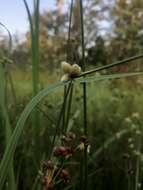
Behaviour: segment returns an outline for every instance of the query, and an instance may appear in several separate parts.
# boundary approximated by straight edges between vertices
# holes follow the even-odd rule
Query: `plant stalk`
[[[111,68],[116,66],[125,64],[139,59],[143,58],[143,54],[139,54],[141,55],[138,55],[124,59],[120,61],[114,62],[114,63],[99,67],[96,68],[92,70],[84,72],[75,78],[77,78],[82,77],[87,75],[92,74],[96,72]]]
[[[81,27],[81,37],[82,53],[82,68],[84,73],[86,68],[85,57],[85,50],[84,33],[84,27],[83,10],[83,2],[84,1],[80,0],[80,11]],[[84,134],[87,138],[87,96],[86,83],[83,83],[83,122],[84,130]],[[85,144],[84,149],[84,178],[83,176],[84,184],[83,189],[86,190],[87,190],[87,186],[88,180],[87,178],[88,172],[87,155],[87,147]]]

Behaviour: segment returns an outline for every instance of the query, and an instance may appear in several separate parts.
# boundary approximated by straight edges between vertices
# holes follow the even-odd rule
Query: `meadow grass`
[[[61,189],[95,189],[100,190],[111,186],[116,190],[122,188],[129,189],[133,186],[137,190],[142,178],[142,174],[140,169],[142,156],[141,149],[141,117],[143,113],[142,103],[143,102],[141,76],[143,72],[121,73],[106,75],[96,73],[98,72],[107,69],[139,59],[143,57],[143,55],[136,56],[88,71],[85,61],[84,22],[83,2],[80,0],[81,36],[82,58],[82,73],[73,77],[68,73],[69,80],[64,82],[59,81],[59,77],[56,72],[52,74],[47,71],[40,73],[39,64],[39,0],[34,1],[34,18],[33,20],[26,0],[23,0],[27,12],[30,25],[31,39],[31,51],[32,71],[26,72],[17,69],[10,72],[11,82],[8,86],[8,91],[9,95],[16,93],[16,100],[12,105],[10,97],[7,103],[5,100],[5,86],[6,80],[2,64],[0,65],[1,111],[1,115],[5,122],[6,133],[1,130],[3,135],[6,139],[6,146],[0,164],[0,189],[11,188],[15,190],[19,188],[23,189],[48,189],[52,186]],[[69,27],[67,44],[70,45],[73,2],[71,0],[71,8],[69,20]],[[108,175],[114,179],[110,183]],[[135,178],[133,179],[132,171],[135,172]],[[70,61],[67,50],[67,61]],[[8,174],[11,178],[6,181]],[[17,187],[14,186],[15,178]],[[117,186],[121,181],[121,187]],[[128,79],[118,79],[126,77]],[[11,118],[15,114],[15,119]],[[74,177],[70,178],[70,173]],[[124,176],[123,180],[120,176]],[[22,108],[19,107],[22,103]],[[13,107],[16,107],[13,112]],[[15,159],[13,160],[13,154]]]
[[[31,87],[32,79],[32,71],[24,71],[20,69],[16,68],[18,69],[13,69],[11,72],[12,77],[15,89],[16,89],[17,95],[18,96],[24,96],[32,94],[33,90],[32,85]],[[51,84],[54,83],[54,82],[59,80],[60,76],[59,77],[56,73],[52,73],[52,74],[47,70],[48,71],[43,71],[39,73],[39,85],[41,89],[46,87]]]
[[[0,60],[0,105],[2,117],[2,125],[4,125],[5,135],[4,142],[5,140],[5,149],[7,146],[12,133],[12,129],[11,127],[9,115],[8,111],[8,107],[7,98],[8,98],[7,87],[8,80],[9,78],[11,88],[13,93],[13,83],[12,83],[10,75],[6,68],[6,64],[8,63],[7,59],[3,58],[5,59]],[[8,177],[8,183],[6,189],[7,189],[11,188],[12,190],[16,189],[15,177],[14,170],[13,159],[13,155],[11,155],[11,161],[9,162]],[[9,39],[8,50],[9,48],[8,55],[7,54],[8,58],[10,53],[11,52],[12,44],[12,39],[10,31],[7,28],[4,24],[0,23],[1,26],[5,29],[8,34]]]
[[[93,142],[97,145],[101,148],[100,153],[102,155],[102,146],[100,145],[100,136],[98,131],[105,131],[106,136],[105,141],[107,140],[107,145],[112,147],[112,142],[117,141],[114,131],[118,132],[118,130],[122,130],[123,126],[127,126],[124,122],[125,118],[131,117],[132,113],[137,112],[141,114],[143,113],[142,106],[137,105],[141,105],[142,99],[140,87],[136,86],[137,81],[142,80],[139,77],[133,86],[134,79],[130,79],[127,80],[123,79],[119,79],[116,83],[114,80],[112,86],[112,82],[108,82],[108,80],[105,82],[95,82],[88,84],[87,90],[88,90],[88,109],[89,131],[89,136],[92,137],[96,136],[96,132],[99,136],[97,138],[99,141]],[[82,120],[82,108],[78,105],[82,104],[82,95],[81,84],[76,84],[74,90],[73,95],[72,112],[69,119],[69,128],[76,130],[74,126],[75,125],[74,121],[76,118],[76,125],[81,132],[77,132],[82,134],[83,130],[81,127],[79,127]],[[55,100],[60,101],[62,101],[62,96],[63,92],[61,88],[61,94],[58,88],[58,98],[56,92],[51,94],[48,99],[46,98],[51,104],[55,105]],[[20,86],[24,85],[21,79],[21,85],[15,86],[17,92],[21,90],[23,91]],[[43,75],[43,72],[41,77],[45,78],[44,82],[46,87],[47,83],[47,74]],[[94,150],[90,160],[94,160],[95,163],[95,159],[98,156],[94,156]],[[30,94],[32,90],[28,86],[27,94]],[[78,116],[76,116],[74,120],[72,118],[76,112],[79,112]],[[19,93],[19,98],[25,96],[23,93]],[[123,105],[130,105],[130,110],[126,109],[128,108]],[[17,77],[13,79],[15,85],[17,80]],[[114,106],[111,110],[112,101],[114,102]],[[97,155],[99,155],[98,148],[96,148],[97,152]],[[42,118],[42,124],[46,118]],[[45,127],[44,127],[45,135],[47,134]],[[108,141],[111,137],[111,145]],[[45,113],[49,112],[46,107]],[[25,77],[25,73],[23,71],[23,78]],[[115,89],[113,88],[115,85],[115,83],[117,87]],[[42,131],[40,132],[43,134],[40,138],[44,135]],[[22,79],[22,74],[19,75]],[[29,78],[26,82],[29,83]],[[36,100],[40,101],[39,98]],[[95,117],[96,114],[96,120],[94,119]],[[24,88],[26,89],[28,85]],[[44,147],[44,142],[42,146]],[[132,101],[133,99],[134,97],[134,101]],[[127,131],[126,133],[128,133],[128,129]],[[44,148],[43,153],[44,155]],[[110,127],[113,126],[113,128]],[[57,114],[59,113],[54,113]],[[53,113],[52,116],[53,118]],[[27,139],[28,141],[28,136]],[[113,136],[113,141],[112,139]]]

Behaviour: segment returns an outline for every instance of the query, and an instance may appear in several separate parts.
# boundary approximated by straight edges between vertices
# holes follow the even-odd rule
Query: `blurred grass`
[[[79,173],[81,183],[83,183],[86,190],[87,185],[87,181],[90,174],[92,175],[88,182],[89,188],[98,190],[105,189],[130,189],[130,185],[137,187],[140,180],[139,159],[143,156],[137,142],[137,134],[142,135],[139,130],[142,125],[143,110],[142,105],[143,100],[142,91],[143,85],[141,77],[134,77],[125,79],[98,81],[90,81],[87,86],[83,79],[82,84],[76,83],[74,84],[72,105],[68,116],[69,122],[68,121],[67,131],[73,131],[79,139],[84,133],[86,137],[88,128],[88,139],[91,146],[90,154],[87,154],[86,147],[84,150],[85,155],[84,160],[85,163],[84,168],[85,172]],[[31,55],[32,61],[31,70],[12,69],[11,75],[18,102],[11,102],[12,93],[9,85],[7,106],[3,106],[7,111],[6,116],[10,115],[8,128],[13,129],[12,137],[8,136],[6,150],[4,153],[4,148],[1,144],[4,155],[0,164],[0,189],[7,184],[13,188],[9,182],[5,181],[12,156],[16,149],[15,157],[13,166],[16,179],[17,189],[30,189],[34,188],[40,166],[40,162],[49,157],[49,150],[52,146],[52,153],[55,146],[60,144],[60,140],[62,129],[65,121],[61,122],[64,110],[65,95],[63,98],[63,89],[54,92],[54,89],[65,85],[59,82],[60,77],[58,71],[51,73],[47,71],[40,71],[39,64],[39,4],[39,0],[34,0],[34,14],[32,15],[28,6],[28,2],[23,0],[28,14],[28,18],[30,26],[31,40]],[[128,162],[131,162],[132,169],[136,174],[136,181],[131,179],[133,178],[129,173],[129,169],[124,163],[123,158],[124,154],[129,154],[131,158]],[[84,39],[84,34],[82,6],[82,0],[81,1],[81,22],[83,67],[83,71],[85,70]],[[99,67],[96,72],[116,66],[124,62],[119,60],[119,62],[104,66]],[[75,175],[72,185],[78,188],[80,187]],[[81,155],[78,151],[77,155],[73,160],[78,162]],[[138,160],[135,156],[135,151],[140,151],[140,157]],[[4,130],[0,129],[3,140],[5,136]],[[130,137],[134,138],[132,142],[128,142]],[[103,171],[95,174],[96,169]],[[33,120],[31,120],[31,114],[33,110]],[[89,159],[95,164],[88,163]],[[61,184],[58,186],[61,188],[65,185]],[[84,83],[84,91],[81,90]],[[92,78],[97,80],[96,75]],[[4,83],[1,80],[1,87]],[[53,93],[47,97],[51,91]],[[124,63],[129,61],[127,58]],[[123,185],[118,186],[119,182]],[[74,170],[79,168],[75,166]],[[64,160],[58,161],[62,163]],[[111,183],[108,179],[112,179]],[[40,189],[38,184],[38,190]],[[23,131],[23,136],[21,137]],[[88,126],[87,125],[88,118]]]
[[[21,96],[20,97],[32,94],[32,85],[31,87],[32,81],[32,71],[26,71],[18,69],[15,69],[11,71],[11,73],[15,88],[17,95],[17,96]],[[40,87],[43,88],[49,85],[50,84],[54,83],[59,80],[59,78],[57,74],[56,73],[52,73],[52,74],[48,71],[43,71],[39,73],[39,75]]]
[[[142,77],[133,77],[133,78],[113,80],[100,81],[88,83],[87,89],[88,107],[88,129],[91,146],[91,161],[93,155],[93,161],[95,164],[95,168],[99,164],[104,155],[102,150],[103,142],[107,142],[113,139],[115,139],[106,150],[107,164],[106,162],[103,168],[108,168],[109,160],[112,158],[112,160],[122,166],[122,161],[121,156],[125,153],[131,152],[127,142],[131,135],[135,136],[135,131],[127,133],[121,140],[116,139],[115,134],[120,134],[120,131],[125,130],[133,126],[134,122],[132,116],[136,112],[141,119],[143,115],[143,109],[142,105],[143,99],[142,93],[143,87]],[[24,132],[23,137],[16,150],[15,161],[15,167],[20,169],[17,176],[17,184],[24,183],[22,189],[30,189],[32,186],[37,174],[34,169],[35,165],[32,152],[33,148],[31,136],[32,133],[31,122],[29,119],[26,124],[27,126]],[[11,110],[14,108],[9,106],[8,110],[12,118],[11,113],[18,117],[23,110],[32,95],[32,90],[31,83],[32,79],[31,75],[31,71],[25,71],[17,69],[11,71],[12,78],[17,95],[18,103],[23,105],[15,113]],[[72,108],[69,121],[68,130],[73,130],[78,136],[84,132],[81,123],[83,114],[82,109],[82,84],[76,83],[73,92],[73,99]],[[61,89],[47,97],[39,106],[53,121],[56,121],[62,104],[62,100],[63,90]],[[49,137],[53,136],[54,127],[48,119],[48,118],[41,114],[41,128],[39,136],[42,140],[40,152],[41,152],[41,159],[46,157],[48,154],[48,147],[50,146]],[[54,73],[50,73],[47,71],[40,71],[40,83],[41,89],[58,81],[60,77],[59,72]],[[121,172],[116,168],[112,175],[117,181],[119,180],[118,175]],[[94,152],[98,151],[100,149],[100,155],[94,157]],[[97,184],[101,182],[98,177],[100,174],[95,177],[98,179]],[[118,152],[119,157],[112,156]],[[93,189],[94,184],[92,184],[90,189]],[[89,173],[93,172],[93,170],[89,169]],[[28,176],[24,180],[23,176]],[[9,90],[9,92],[9,98],[11,95]],[[125,120],[131,121],[129,123]],[[36,164],[37,170],[38,172],[38,167]],[[124,151],[122,148],[124,145]]]
[[[104,82],[100,81],[88,83],[87,89],[87,93],[89,112],[88,117],[89,123],[89,127],[94,125],[98,127],[108,125],[105,123],[110,123],[111,129],[116,131],[120,127],[119,124],[122,125],[124,121],[124,118],[129,117],[134,112],[139,112],[143,114],[142,102],[143,102],[142,90],[143,86],[142,79],[141,77],[133,77],[128,79],[108,80]],[[12,71],[12,76],[17,95],[19,99],[27,99],[32,94],[31,81],[32,80],[31,76],[31,72],[26,72],[19,70]],[[40,72],[40,81],[41,89],[48,86],[49,84],[53,84],[58,81],[60,77],[59,74],[52,73],[46,72]],[[82,113],[80,104],[82,103],[82,97],[81,84],[75,85],[74,93],[73,102],[76,101],[73,105],[73,110],[80,110],[79,121],[82,117]],[[58,93],[59,94],[54,94],[48,97],[48,101],[52,104],[59,104],[62,98],[63,92],[61,88]],[[91,127],[89,129],[90,135],[95,130]],[[97,118],[95,119],[96,114]]]

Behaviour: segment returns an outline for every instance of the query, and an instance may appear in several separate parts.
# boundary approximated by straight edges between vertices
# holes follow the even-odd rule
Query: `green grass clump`
[[[8,71],[1,60],[0,65],[0,123],[2,126],[0,129],[0,149],[3,150],[0,163],[0,189],[22,190],[29,189],[35,190],[62,189],[83,189],[81,190],[94,189],[100,190],[107,189],[112,189],[116,190],[125,189],[133,189],[138,190],[142,185],[142,162],[143,158],[142,149],[142,121],[143,111],[142,104],[143,100],[142,91],[142,78],[143,72],[116,73],[114,74],[103,74],[102,71],[140,59],[143,55],[134,56],[105,66],[101,66],[88,71],[85,57],[84,22],[83,1],[79,0],[80,13],[81,41],[82,57],[81,62],[82,72],[80,72],[80,67],[70,59],[69,53],[71,38],[72,16],[74,1],[71,1],[71,5],[67,46],[67,65],[74,64],[78,70],[76,74],[68,70],[64,71],[67,77],[65,82],[60,81],[59,71],[51,74],[49,71],[40,71],[39,64],[39,0],[33,1],[34,9],[33,16],[30,12],[27,1],[23,0],[28,16],[30,26],[31,42],[31,54],[32,70],[26,71],[15,69]]]

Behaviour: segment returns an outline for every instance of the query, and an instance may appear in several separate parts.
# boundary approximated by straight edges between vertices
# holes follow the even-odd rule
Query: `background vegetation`
[[[45,11],[39,14],[39,0],[34,2],[34,10],[30,14],[26,0],[23,5],[28,13],[28,20],[30,23],[30,29],[25,35],[25,39],[21,40],[16,36],[12,36],[13,42],[12,47],[10,36],[5,35],[0,40],[0,150],[0,180],[1,184],[0,188],[5,190],[22,190],[77,189],[118,190],[122,189],[135,190],[143,189],[143,166],[142,139],[143,95],[142,97],[143,83],[142,76],[136,76],[142,74],[142,59],[136,59],[131,62],[107,69],[102,69],[113,62],[137,55],[140,55],[143,51],[143,30],[142,26],[143,4],[140,0],[98,0],[82,1],[78,0],[67,3],[68,10],[61,11],[62,1],[55,1],[57,5],[56,9]],[[84,71],[83,63],[86,62],[86,71],[102,67],[100,71],[94,73],[92,77],[82,78],[77,79],[64,83],[59,82],[62,75],[61,66],[61,61],[66,61],[72,64],[77,64],[82,67],[82,71]],[[7,30],[3,24],[1,24],[2,28]],[[3,30],[0,33],[3,34]]]

